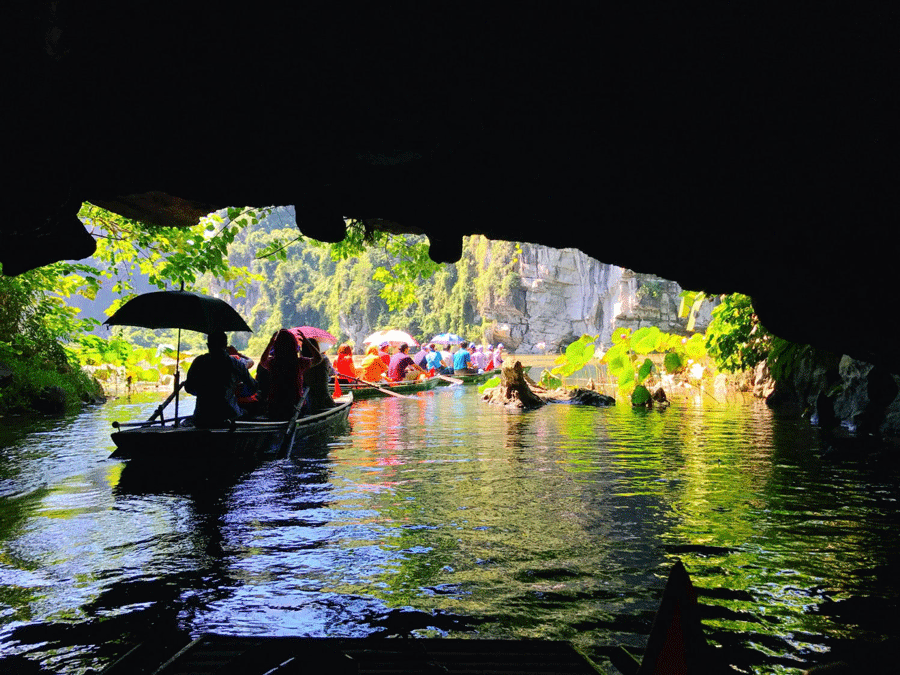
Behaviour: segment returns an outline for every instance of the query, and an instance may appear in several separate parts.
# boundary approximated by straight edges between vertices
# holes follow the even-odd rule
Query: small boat
[[[465,374],[456,374],[444,376],[449,379],[442,379],[438,386],[447,386],[457,383],[452,380],[461,380],[461,383],[466,385],[483,383],[494,377],[499,377],[501,373],[500,368],[481,373]]]
[[[287,455],[296,440],[334,427],[347,421],[354,395],[349,393],[335,399],[335,407],[291,420],[277,421],[253,420],[233,422],[229,427],[212,429],[187,426],[181,423],[188,418],[180,418],[178,427],[171,418],[165,422],[113,423],[118,430],[111,435],[117,448],[109,458],[160,464],[171,462],[176,465],[193,461],[233,461],[256,460]]]
[[[346,383],[340,383],[341,392],[352,392],[356,400],[391,396],[391,394],[408,395],[419,392],[433,390],[443,380],[437,376],[411,382],[406,381],[396,382],[378,382],[376,386],[360,382]],[[333,394],[333,384],[329,384],[330,390]]]

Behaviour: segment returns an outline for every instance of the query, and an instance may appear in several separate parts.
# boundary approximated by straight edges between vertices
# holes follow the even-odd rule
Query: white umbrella
[[[380,344],[386,341],[393,346],[398,346],[403,343],[413,346],[418,346],[419,344],[413,337],[404,331],[390,329],[375,332],[364,340],[364,344]]]

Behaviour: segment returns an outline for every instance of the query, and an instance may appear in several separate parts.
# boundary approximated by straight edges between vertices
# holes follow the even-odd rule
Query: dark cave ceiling
[[[455,260],[466,233],[580,249],[599,260],[677,280],[685,288],[748,293],[770,331],[900,370],[892,337],[898,333],[895,280],[897,69],[894,11],[881,14],[824,6],[806,10],[724,3],[692,11],[675,5],[656,8],[589,3],[443,6],[399,2],[352,6],[262,1],[230,8],[199,1],[117,3],[96,1],[19,3],[10,10],[7,110],[8,211],[4,223],[3,270],[10,275],[53,261],[88,256],[94,244],[74,215],[83,200],[156,224],[184,224],[223,205],[296,205],[301,232],[327,241],[341,238],[344,217],[387,220],[403,230],[428,234],[435,260]]]

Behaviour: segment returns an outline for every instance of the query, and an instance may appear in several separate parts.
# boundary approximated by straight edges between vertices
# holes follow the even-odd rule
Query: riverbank
[[[77,367],[73,367],[67,363],[55,365],[40,357],[24,357],[0,364],[0,414],[35,412],[49,414],[61,414],[75,411],[85,404],[100,404],[108,398],[99,382]]]

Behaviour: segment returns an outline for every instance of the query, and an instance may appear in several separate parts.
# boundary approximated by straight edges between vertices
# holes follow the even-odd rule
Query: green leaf
[[[684,363],[680,356],[673,352],[668,352],[664,358],[664,367],[668,373],[676,373],[683,367]]]
[[[601,362],[606,362],[610,375],[620,371],[626,367],[631,367],[631,360],[628,351],[628,344],[620,342],[608,350],[604,355]]]
[[[642,385],[637,385],[631,395],[631,401],[633,406],[641,406],[645,405],[650,401],[651,395],[648,389]]]
[[[700,359],[706,355],[706,348],[703,334],[693,334],[684,346],[685,352],[689,358],[696,360]]]
[[[642,383],[649,375],[652,371],[654,366],[652,361],[648,357],[642,364],[639,369],[638,374],[638,383]]]
[[[664,334],[655,326],[641,328],[635,332],[631,339],[632,349],[638,354],[647,354],[658,350]]]
[[[629,396],[636,386],[636,384],[632,374],[632,377],[621,378],[618,382],[618,391],[621,397]]]
[[[498,376],[496,376],[491,378],[482,384],[478,387],[478,391],[483,394],[486,390],[498,386],[501,382],[501,378]]]

